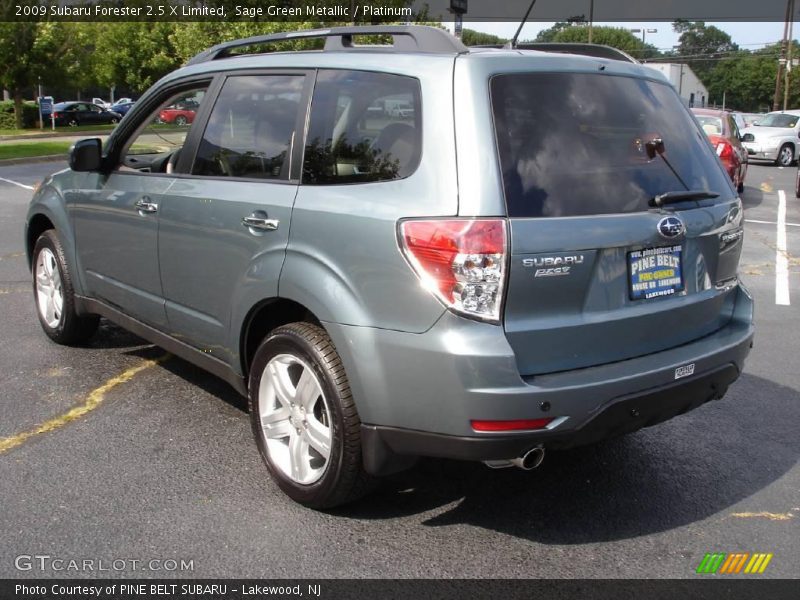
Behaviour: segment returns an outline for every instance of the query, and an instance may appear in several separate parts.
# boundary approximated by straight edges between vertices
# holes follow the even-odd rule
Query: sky
[[[734,42],[744,49],[754,49],[780,41],[783,36],[784,22],[761,22],[755,23],[733,22],[710,22],[706,25],[713,25],[728,33]],[[678,35],[673,32],[670,22],[653,22],[595,23],[596,26],[610,26],[628,28],[635,28],[658,29],[657,33],[646,33],[646,42],[652,44],[662,50],[669,50],[678,44]],[[465,27],[475,30],[493,34],[506,38],[512,37],[519,23],[499,22],[471,22],[465,23]],[[551,27],[554,23],[530,22],[525,25],[520,36],[521,40],[535,38],[539,31]],[[795,40],[800,34],[798,24],[794,24],[794,34]]]

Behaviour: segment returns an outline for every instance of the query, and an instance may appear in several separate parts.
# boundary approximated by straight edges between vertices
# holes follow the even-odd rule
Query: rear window
[[[510,217],[554,217],[646,211],[653,196],[669,191],[684,191],[683,180],[689,189],[715,191],[724,196],[731,196],[731,188],[705,138],[670,86],[636,78],[582,73],[501,74],[492,78],[490,86],[496,133],[508,212]],[[679,176],[674,174],[660,156],[649,161],[644,143],[655,138],[664,139],[666,157]]]

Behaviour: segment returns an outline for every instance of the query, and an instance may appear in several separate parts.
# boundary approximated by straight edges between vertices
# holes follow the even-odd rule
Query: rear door
[[[206,122],[194,121],[190,141],[194,154],[181,159],[177,179],[165,197],[160,212],[159,263],[170,328],[185,341],[223,360],[232,361],[239,348],[228,348],[228,335],[232,311],[276,296],[288,238],[291,213],[299,178],[303,127],[313,76],[305,71],[260,72],[229,74],[222,84]]]
[[[714,156],[704,136],[669,85],[648,80],[596,73],[514,73],[491,78],[491,99],[509,221],[512,254],[503,324],[523,375],[549,373],[607,363],[663,350],[700,338],[722,327],[730,319],[740,243],[741,207],[727,177]],[[709,190],[720,195],[717,199],[684,201],[658,208],[651,201],[661,193],[688,190]],[[649,158],[647,142],[663,139],[665,153]]]

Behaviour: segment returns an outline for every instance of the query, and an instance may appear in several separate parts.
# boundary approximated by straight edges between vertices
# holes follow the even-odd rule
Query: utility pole
[[[786,61],[788,31],[790,18],[794,18],[791,12],[792,0],[787,0],[786,14],[783,39],[781,49],[781,53],[776,74],[776,80],[773,101],[773,110],[776,111],[780,109],[781,78],[783,74],[782,70]]]
[[[785,111],[787,110],[789,89],[789,78],[792,67],[793,39],[794,2],[796,0],[790,0],[791,8],[791,15],[789,23],[787,59],[784,75],[784,86],[783,109]]]
[[[588,43],[592,44],[593,36],[593,14],[594,0],[590,0],[589,15]]]

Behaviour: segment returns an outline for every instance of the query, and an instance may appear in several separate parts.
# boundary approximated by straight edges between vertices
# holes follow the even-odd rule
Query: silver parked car
[[[737,276],[743,233],[742,204],[703,132],[671,86],[654,72],[621,54],[614,58],[532,50],[470,49],[439,28],[384,26],[271,35],[217,45],[163,79],[142,97],[102,147],[99,138],[75,143],[69,169],[46,178],[34,194],[27,217],[24,239],[33,276],[34,299],[44,332],[58,344],[83,344],[95,333],[101,315],[221,377],[248,398],[255,440],[270,474],[290,497],[310,507],[329,507],[355,499],[369,489],[375,477],[410,467],[419,455],[483,461],[494,467],[536,468],[548,449],[586,444],[658,423],[721,397],[741,373],[753,339],[753,301]],[[300,37],[326,37],[323,51],[245,54],[243,48]],[[190,127],[151,130],[162,108],[185,101],[198,105]],[[353,46],[353,35],[391,36],[392,46]],[[405,103],[404,113],[374,108]]]
[[[795,111],[775,112],[768,113],[758,120],[756,124],[741,130],[743,144],[748,153],[749,158],[769,160],[780,166],[790,166],[798,156],[797,152],[800,144],[800,109]]]

